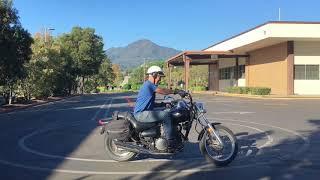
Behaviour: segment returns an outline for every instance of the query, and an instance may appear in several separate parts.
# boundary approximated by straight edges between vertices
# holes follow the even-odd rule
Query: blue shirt
[[[143,85],[140,89],[136,102],[134,112],[134,114],[139,113],[137,112],[149,111],[153,110],[155,102],[155,92],[157,88],[157,85],[154,84],[148,80],[146,80]]]

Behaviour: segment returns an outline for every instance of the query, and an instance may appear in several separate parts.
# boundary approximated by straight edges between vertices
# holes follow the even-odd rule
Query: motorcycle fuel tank
[[[151,128],[153,129],[149,129],[142,132],[141,133],[140,135],[143,137],[157,137],[160,133],[159,129],[155,128]]]

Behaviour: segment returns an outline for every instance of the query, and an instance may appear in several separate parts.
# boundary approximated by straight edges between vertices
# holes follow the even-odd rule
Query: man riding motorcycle
[[[180,90],[176,91],[170,90],[172,89],[162,88],[158,87],[158,85],[161,80],[161,78],[165,76],[161,68],[157,66],[151,66],[147,71],[148,78],[140,89],[138,95],[135,106],[134,112],[134,116],[137,121],[144,122],[163,122],[163,126],[165,137],[167,140],[169,149],[173,149],[181,145],[181,138],[178,138],[177,132],[173,129],[171,120],[170,111],[168,110],[154,110],[154,107],[158,105],[155,102],[156,92],[163,95],[174,94],[178,94],[182,96],[185,96],[185,91]]]

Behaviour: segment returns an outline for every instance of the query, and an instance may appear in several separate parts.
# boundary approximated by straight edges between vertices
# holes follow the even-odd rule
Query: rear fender
[[[203,129],[202,130],[199,134],[198,139],[199,142],[201,140],[204,134],[206,129],[207,129],[208,126],[207,126]],[[214,128],[216,125],[220,125],[222,123],[211,123],[211,124]]]

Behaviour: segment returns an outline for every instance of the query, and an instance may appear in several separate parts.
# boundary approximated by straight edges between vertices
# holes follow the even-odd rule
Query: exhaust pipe
[[[125,150],[137,153],[143,154],[160,155],[171,155],[174,153],[160,152],[155,152],[140,146],[135,144],[132,144],[128,142],[114,141],[115,145],[119,148],[125,149]]]
[[[152,154],[152,151],[151,151],[147,149],[142,147],[135,144],[127,143],[119,141],[114,141],[115,145],[119,148],[121,148],[132,152],[146,154]]]

